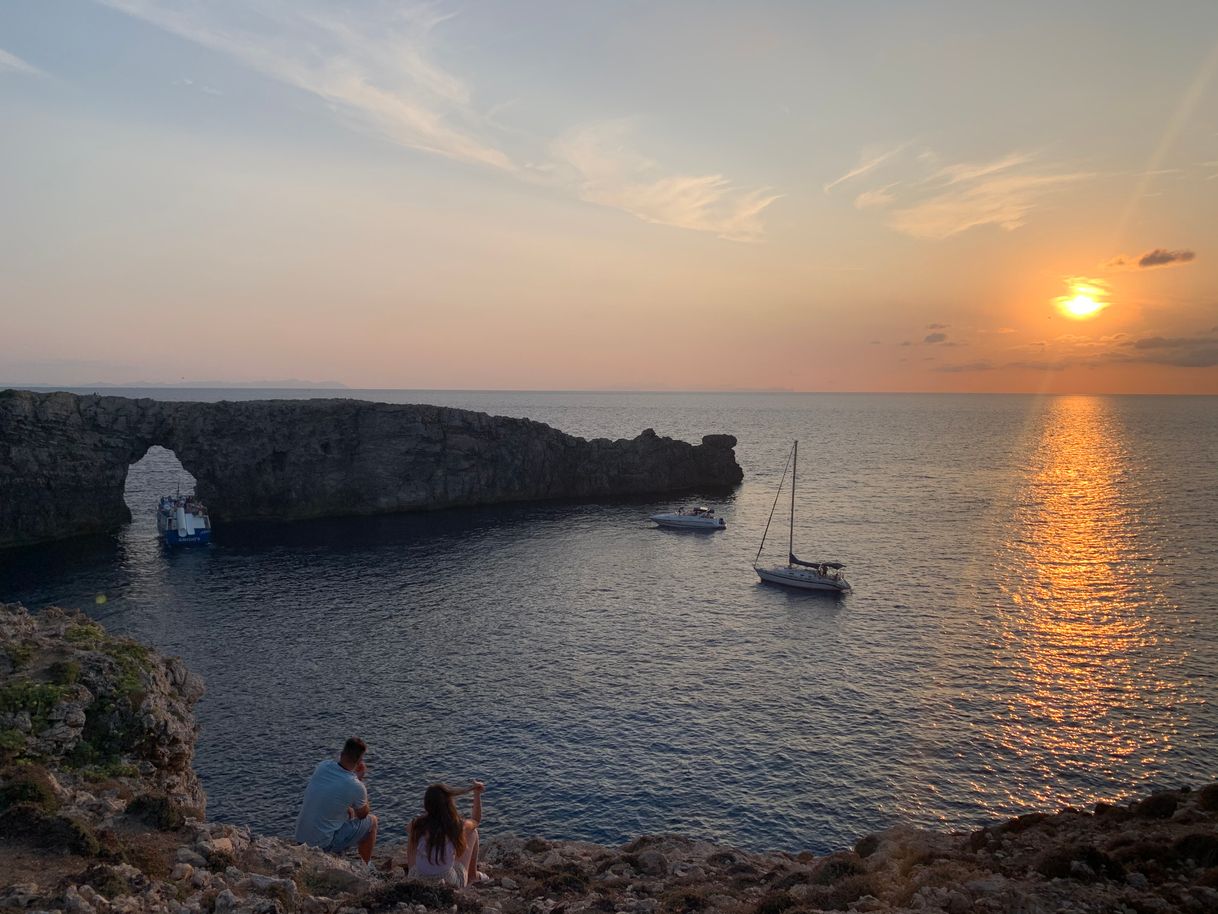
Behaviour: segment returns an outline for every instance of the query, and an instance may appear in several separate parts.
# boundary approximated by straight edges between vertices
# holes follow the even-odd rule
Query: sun
[[[1077,294],[1061,302],[1061,310],[1068,316],[1080,319],[1091,317],[1103,309],[1104,305],[1091,296],[1083,294]]]
[[[1106,289],[1103,285],[1094,281],[1075,279],[1069,281],[1070,292],[1056,299],[1057,308],[1064,316],[1076,320],[1086,320],[1096,316],[1108,306],[1109,302],[1105,300]]]

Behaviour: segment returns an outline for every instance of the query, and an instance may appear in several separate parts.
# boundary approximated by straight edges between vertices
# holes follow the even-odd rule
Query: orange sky
[[[1218,393],[1218,4],[1179,2],[1169,15],[1131,3],[1029,4],[1013,10],[958,3],[835,7],[557,4],[356,6],[340,16],[330,4],[103,0],[64,18],[35,3],[0,9],[0,102],[7,116],[0,152],[0,384],[335,380],[353,387],[571,389],[736,389]],[[1104,306],[1086,320],[1071,320],[1057,305],[1082,285]]]

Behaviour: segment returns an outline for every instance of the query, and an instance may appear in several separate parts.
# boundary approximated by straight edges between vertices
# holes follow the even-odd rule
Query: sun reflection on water
[[[1156,574],[1155,549],[1131,494],[1140,483],[1109,401],[1098,397],[1060,398],[1048,404],[1044,424],[1032,454],[1026,486],[1017,507],[1007,554],[1001,662],[1016,679],[1017,688],[1008,691],[999,730],[1002,752],[1031,761],[1039,782],[1019,785],[1018,805],[1072,800],[1062,793],[1063,773],[1099,786],[1110,780],[1117,766],[1139,765],[1146,779],[1153,778],[1156,760],[1173,747],[1173,734],[1183,722],[1183,711],[1172,702],[1176,687],[1165,651],[1146,650],[1163,636],[1155,615],[1170,609]]]

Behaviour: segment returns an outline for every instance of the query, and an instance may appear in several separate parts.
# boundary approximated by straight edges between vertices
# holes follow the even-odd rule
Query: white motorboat
[[[660,513],[652,515],[649,519],[661,526],[695,530],[722,530],[726,528],[725,520],[721,517],[717,517],[712,508],[699,506],[682,509],[674,513]]]
[[[754,563],[754,569],[761,581],[797,589],[843,593],[852,589],[842,572],[844,564],[834,561],[805,561],[796,557],[793,550],[793,528],[798,450],[798,441],[795,441],[788,463],[792,479],[791,512],[789,527],[788,558],[787,564],[764,567],[758,565],[768,532],[786,477],[785,469]]]

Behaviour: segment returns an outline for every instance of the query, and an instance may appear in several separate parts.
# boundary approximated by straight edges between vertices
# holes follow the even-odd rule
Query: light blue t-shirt
[[[300,843],[324,849],[328,848],[335,834],[342,825],[348,821],[348,807],[362,807],[367,800],[366,788],[353,773],[343,768],[337,761],[330,759],[318,764],[307,786],[295,829],[295,840]]]

